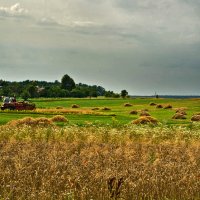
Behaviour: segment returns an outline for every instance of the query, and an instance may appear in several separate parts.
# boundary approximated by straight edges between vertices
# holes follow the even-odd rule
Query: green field
[[[192,115],[200,111],[200,99],[155,99],[147,98],[125,99],[104,99],[101,98],[97,99],[31,99],[36,105],[37,109],[34,111],[0,111],[0,125],[5,124],[10,121],[16,119],[27,117],[45,117],[49,118],[55,115],[61,114],[65,116],[69,120],[69,124],[84,125],[90,123],[103,124],[103,125],[116,123],[119,124],[127,124],[139,117],[139,115],[129,115],[130,111],[135,110],[140,111],[144,109],[148,109],[148,111],[152,117],[156,118],[160,123],[168,125],[176,124],[179,125],[183,125],[190,124]],[[187,115],[186,114],[187,119],[182,120],[172,119],[172,117],[175,113],[175,108],[179,108],[185,106]],[[148,105],[152,102],[157,104],[161,104],[164,106],[168,104],[172,105],[173,109],[159,109],[154,106]],[[76,104],[80,106],[80,108],[71,108],[72,104]],[[133,105],[132,107],[125,107],[124,104],[129,103]],[[110,110],[106,111],[101,110],[105,107],[110,108]],[[99,110],[92,111],[93,108],[99,108]]]

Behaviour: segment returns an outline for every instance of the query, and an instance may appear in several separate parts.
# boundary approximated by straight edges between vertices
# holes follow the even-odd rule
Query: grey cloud
[[[55,19],[49,18],[44,17],[40,19],[38,23],[39,25],[52,26],[60,26],[60,25],[57,21],[53,20]]]
[[[17,3],[9,7],[5,7],[1,6],[0,9],[0,16],[5,17],[22,17],[27,15],[28,14],[28,10],[22,7],[21,7],[20,3]]]
[[[68,73],[78,82],[82,82],[92,84],[98,84],[118,92],[123,89],[127,89],[130,94],[154,94],[155,90],[159,93],[170,94],[176,94],[180,93],[185,94],[199,93],[199,78],[200,70],[199,66],[200,60],[199,56],[200,52],[200,15],[197,11],[200,7],[199,3],[194,0],[121,0],[58,0],[34,1],[20,0],[18,1],[31,12],[27,13],[33,17],[27,20],[10,20],[6,18],[0,21],[1,25],[0,52],[1,57],[0,62],[1,75],[3,79],[15,80],[16,79],[35,79],[52,80],[59,79],[63,74]],[[17,72],[12,74],[12,68]],[[11,0],[7,0],[7,2],[12,4]],[[10,8],[8,5],[3,8]]]

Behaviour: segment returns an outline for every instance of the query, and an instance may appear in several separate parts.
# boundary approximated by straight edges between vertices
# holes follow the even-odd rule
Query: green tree
[[[121,97],[124,98],[128,95],[128,92],[126,90],[122,90],[121,93]]]
[[[31,97],[31,96],[28,90],[24,90],[21,94],[22,99],[26,100],[24,101],[29,100],[27,99]]]
[[[37,88],[33,85],[29,85],[27,88],[28,93],[29,91],[30,97],[30,98],[34,98],[37,97]]]
[[[69,76],[66,74],[62,77],[61,82],[61,87],[62,89],[66,89],[66,90],[70,91],[76,87],[74,80]]]

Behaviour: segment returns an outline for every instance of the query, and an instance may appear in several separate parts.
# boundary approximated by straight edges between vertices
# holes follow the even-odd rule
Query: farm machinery
[[[7,110],[5,109],[12,110],[34,110],[36,108],[34,103],[31,103],[27,101],[16,101],[16,98],[14,97],[5,97],[2,105],[1,106],[1,110]]]

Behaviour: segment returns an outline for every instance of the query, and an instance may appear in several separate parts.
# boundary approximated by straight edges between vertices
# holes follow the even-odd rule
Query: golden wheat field
[[[26,118],[26,119],[13,121],[6,125],[0,127],[0,199],[37,199],[46,200],[51,199],[82,200],[137,199],[200,199],[200,129],[199,125],[194,123],[191,127],[174,127],[158,126],[154,127],[146,126],[129,125],[122,127],[104,127],[88,125],[88,127],[79,127],[75,126],[63,127],[57,127],[51,120]]]

